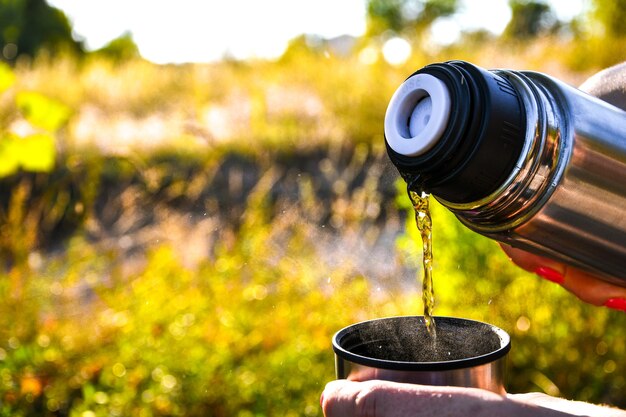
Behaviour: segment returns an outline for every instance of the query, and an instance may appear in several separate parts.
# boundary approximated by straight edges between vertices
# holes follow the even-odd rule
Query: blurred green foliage
[[[53,134],[68,120],[70,112],[67,107],[36,92],[21,91],[16,94],[12,104],[6,111],[11,115],[18,115],[23,125],[16,130],[22,133],[3,128],[0,132],[0,177],[16,173],[20,168],[32,172],[49,172],[53,168],[56,150]],[[0,95],[14,84],[14,76],[11,70],[4,64],[0,62]]]
[[[557,20],[549,5],[542,1],[512,0],[509,3],[511,8],[512,16],[510,21],[503,33],[504,37],[522,40],[528,40],[555,31],[558,27]]]
[[[437,18],[448,16],[454,14],[458,8],[458,0],[367,0],[367,23],[369,36],[376,36],[384,34],[387,31],[391,31],[397,34],[415,34],[415,32],[422,32],[432,24]]]
[[[6,64],[0,63],[0,93],[2,93],[6,90],[12,86],[15,81],[15,76],[11,70]]]
[[[335,331],[358,320],[422,312],[418,285],[420,243],[404,187],[387,161],[380,127],[386,104],[395,87],[415,69],[430,62],[460,57],[488,67],[529,68],[548,72],[576,84],[606,63],[620,59],[621,39],[614,38],[601,49],[593,39],[583,45],[552,35],[528,48],[502,40],[469,39],[441,50],[418,49],[404,66],[391,67],[382,60],[334,54],[327,44],[312,46],[302,37],[279,62],[227,62],[211,65],[157,66],[139,59],[112,61],[100,55],[88,60],[35,58],[31,65],[0,66],[0,250],[0,416],[319,416],[319,393],[334,374],[330,338]],[[466,230],[448,211],[433,203],[436,313],[485,320],[506,329],[513,337],[508,384],[510,392],[535,391],[626,407],[625,314],[583,304],[559,287],[513,267],[494,242]]]
[[[0,0],[0,59],[14,62],[19,55],[27,55],[33,58],[36,54],[45,50],[52,52],[64,51],[79,54],[83,51],[82,43],[75,40],[72,35],[72,29],[66,16],[62,11],[49,5],[45,0]]]
[[[626,18],[626,2],[623,0],[592,0],[592,17],[601,27],[602,36],[609,38],[622,37],[626,36],[626,28],[623,23]]]
[[[45,172],[49,171],[53,168],[55,151],[54,146],[54,139],[50,136],[46,134],[35,133],[31,134],[26,137],[21,137],[10,134],[6,134],[1,138],[0,157],[2,161],[2,168],[0,168],[0,176],[4,176],[12,174],[16,172],[21,168],[27,171],[41,171]]]
[[[44,96],[38,93],[32,92],[19,92],[16,96],[16,106],[26,120],[35,127],[51,132],[58,130],[69,119],[69,109],[59,103]]]
[[[130,32],[127,32],[114,39],[101,48],[92,52],[92,55],[101,56],[115,62],[123,62],[128,60],[140,58],[139,50]]]

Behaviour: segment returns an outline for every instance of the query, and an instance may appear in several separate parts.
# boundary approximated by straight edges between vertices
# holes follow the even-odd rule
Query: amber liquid
[[[425,193],[419,193],[409,189],[408,193],[414,209],[417,227],[421,235],[423,246],[423,267],[422,290],[422,296],[424,308],[424,318],[427,330],[433,337],[436,335],[435,324],[433,316],[434,302],[434,292],[432,274],[432,263],[433,259],[432,246],[432,221],[429,208],[429,195]]]

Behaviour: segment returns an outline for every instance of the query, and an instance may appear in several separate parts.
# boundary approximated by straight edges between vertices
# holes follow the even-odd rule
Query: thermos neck
[[[541,74],[502,70],[495,72],[506,80],[515,88],[524,110],[524,124],[527,128],[518,139],[521,148],[518,159],[508,167],[507,176],[497,184],[491,193],[478,200],[467,202],[453,202],[438,197],[438,200],[455,213],[462,222],[472,229],[487,234],[508,231],[525,222],[535,214],[550,197],[559,181],[567,164],[571,150],[571,133],[566,122],[566,106],[559,94],[567,94],[562,85],[556,89],[561,93],[555,93],[542,86],[542,82],[555,83],[544,76],[544,80],[534,79]]]
[[[526,118],[524,104],[517,91],[506,78],[463,61],[451,61],[444,63],[429,65],[417,71],[402,84],[391,99],[385,118],[385,136],[389,157],[404,178],[415,191],[425,191],[453,204],[463,204],[483,199],[495,191],[511,174],[522,152],[526,134]]]

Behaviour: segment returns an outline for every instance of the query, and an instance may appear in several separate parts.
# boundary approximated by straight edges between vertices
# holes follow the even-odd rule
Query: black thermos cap
[[[466,203],[479,200],[489,195],[505,182],[517,163],[525,140],[526,120],[523,104],[517,92],[507,78],[463,61],[450,61],[424,67],[409,77],[405,83],[421,74],[429,74],[445,84],[449,98],[447,121],[445,128],[431,147],[417,155],[408,155],[394,150],[393,144],[410,138],[391,139],[391,132],[385,129],[386,141],[389,157],[404,178],[414,190],[427,192],[452,203]],[[405,118],[406,114],[390,114],[391,104],[386,118]],[[403,104],[410,106],[417,106],[417,101]],[[409,124],[409,120],[402,119],[395,122]],[[423,130],[432,128],[427,121]],[[405,100],[412,100],[409,95]]]

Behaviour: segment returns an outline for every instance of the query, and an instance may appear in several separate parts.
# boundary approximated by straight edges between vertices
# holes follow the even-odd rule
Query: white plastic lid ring
[[[422,73],[409,78],[396,90],[388,106],[385,117],[384,128],[387,142],[394,151],[404,156],[418,156],[432,148],[438,141],[446,128],[450,114],[451,103],[449,91],[443,82],[432,75]]]

